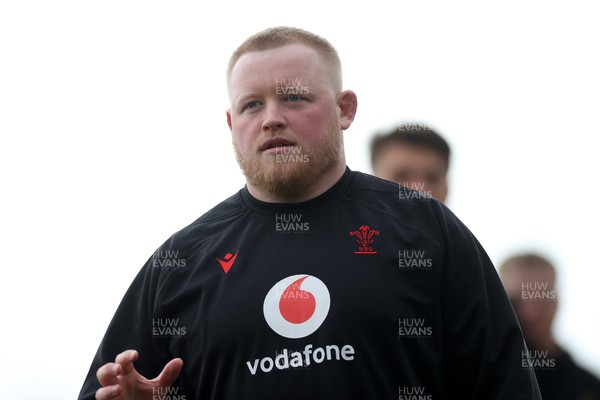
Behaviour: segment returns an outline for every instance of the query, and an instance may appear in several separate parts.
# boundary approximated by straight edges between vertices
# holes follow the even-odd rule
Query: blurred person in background
[[[574,362],[570,354],[557,343],[552,332],[552,326],[557,312],[558,300],[556,292],[556,271],[552,263],[542,256],[535,254],[523,254],[510,257],[500,266],[500,276],[518,317],[529,350],[530,360],[523,362],[535,368],[541,393],[544,400],[552,400],[556,399],[567,400],[600,400],[600,380]]]
[[[426,124],[418,123],[405,123],[399,125],[391,131],[376,135],[373,139],[371,145],[371,159],[374,176],[394,182],[434,197],[444,202],[446,201],[448,191],[447,176],[450,160],[450,148],[446,140]]]

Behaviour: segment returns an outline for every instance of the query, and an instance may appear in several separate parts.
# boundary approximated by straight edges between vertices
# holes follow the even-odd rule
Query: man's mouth
[[[268,154],[275,154],[273,153],[283,152],[285,148],[295,146],[295,142],[281,137],[276,137],[278,138],[273,138],[266,141],[260,148],[260,152]]]

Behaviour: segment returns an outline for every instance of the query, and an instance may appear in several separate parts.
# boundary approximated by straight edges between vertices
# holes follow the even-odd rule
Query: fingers
[[[98,400],[109,400],[115,398],[121,394],[121,388],[117,385],[111,385],[113,386],[109,386],[101,388],[97,391],[96,390],[95,399]]]
[[[167,363],[157,378],[149,381],[135,371],[133,364],[139,357],[138,351],[133,350],[126,350],[117,356],[114,363],[108,363],[99,368],[96,374],[99,382],[103,387],[97,391],[95,396],[97,400],[108,400],[116,398],[120,396],[124,389],[126,394],[138,384],[147,385],[171,386],[175,381],[179,375],[183,366],[183,362],[180,358],[176,358]]]
[[[137,360],[139,354],[134,350],[128,350],[119,354],[116,358],[115,363],[107,363],[98,369],[96,375],[98,380],[102,386],[106,387],[118,384],[118,376],[126,374],[133,370],[133,361]]]
[[[123,369],[120,364],[112,363],[107,363],[98,369],[96,375],[98,380],[102,386],[106,386],[115,385],[118,381],[118,376],[122,373]]]
[[[127,350],[116,356],[115,363],[121,365],[123,370],[122,374],[125,375],[132,371],[133,367],[133,362],[137,360],[139,356],[138,352],[135,350]]]
[[[165,365],[165,366],[160,374],[155,380],[160,386],[171,386],[175,381],[179,375],[182,369],[183,365],[183,361],[179,358],[175,358]]]

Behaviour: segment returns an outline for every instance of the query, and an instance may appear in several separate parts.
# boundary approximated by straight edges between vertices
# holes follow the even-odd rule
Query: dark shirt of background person
[[[600,380],[574,362],[569,353],[557,344],[552,332],[552,326],[557,310],[558,301],[556,289],[556,271],[552,263],[542,256],[534,254],[513,255],[500,266],[500,276],[518,317],[531,356],[529,361],[535,370],[543,400],[600,400]]]

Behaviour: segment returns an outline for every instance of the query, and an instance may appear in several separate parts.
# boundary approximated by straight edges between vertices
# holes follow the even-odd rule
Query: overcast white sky
[[[230,52],[250,34],[274,25],[298,26],[326,37],[338,48],[343,62],[345,87],[358,93],[359,109],[355,123],[344,135],[350,168],[370,173],[368,146],[373,133],[405,120],[429,123],[447,138],[454,152],[449,205],[477,236],[496,265],[515,250],[541,250],[555,261],[559,270],[560,309],[555,331],[560,341],[583,363],[600,376],[600,318],[598,242],[599,209],[598,158],[600,72],[598,7],[595,2],[506,1],[502,2],[329,2],[323,1],[281,2],[101,1],[25,1],[0,3],[0,166],[2,197],[0,233],[3,278],[0,282],[1,343],[0,386],[4,397],[14,399],[75,399],[101,338],[125,290],[148,257],[169,236],[239,189],[245,183],[233,156],[224,114],[228,105],[223,74]]]

